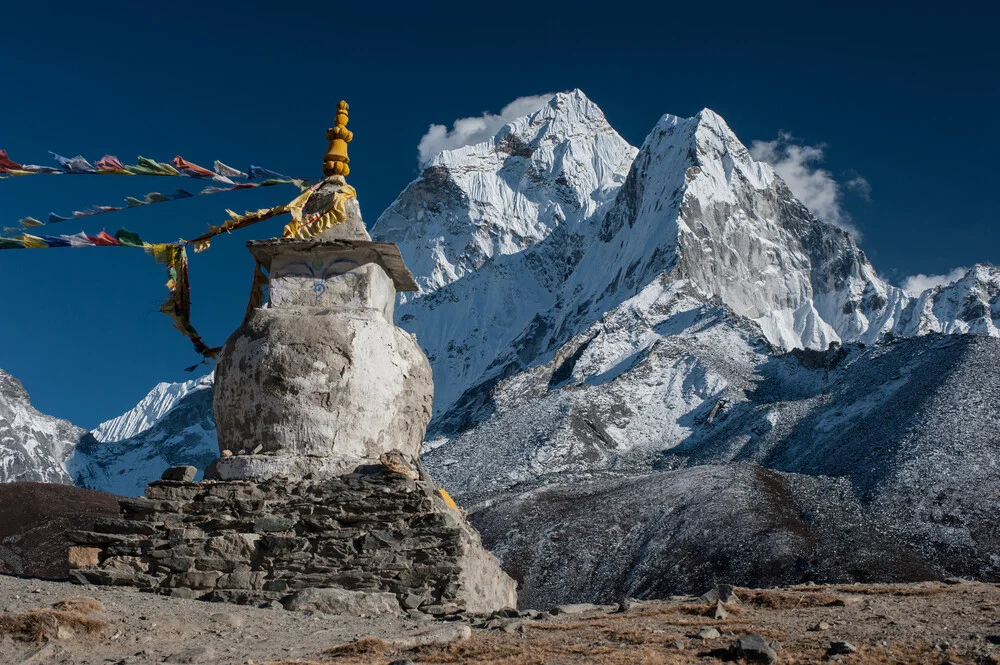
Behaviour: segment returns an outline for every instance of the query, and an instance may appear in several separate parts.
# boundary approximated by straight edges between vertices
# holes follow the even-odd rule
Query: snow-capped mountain
[[[492,391],[500,380],[551,361],[570,340],[611,316],[615,309],[644,293],[647,301],[658,302],[657,291],[672,283],[697,302],[721,305],[738,318],[750,319],[773,347],[826,349],[831,342],[875,342],[888,332],[900,335],[972,331],[995,336],[1000,290],[997,269],[977,265],[972,278],[913,297],[882,280],[848,232],[817,220],[791,193],[769,165],[755,161],[719,115],[707,109],[690,119],[665,114],[650,134],[611,201],[570,225],[560,225],[547,234],[526,235],[519,230],[545,226],[524,223],[525,212],[495,188],[462,185],[469,171],[481,179],[509,163],[499,145],[533,116],[512,123],[489,142],[443,154],[435,160],[436,178],[422,177],[413,183],[373,228],[376,238],[396,241],[428,292],[396,309],[399,324],[416,334],[432,362],[436,378],[435,416],[430,435],[451,435],[480,422],[473,414],[495,408]],[[481,210],[490,210],[489,237],[517,236],[527,247],[491,257],[478,253]],[[599,112],[578,90],[555,98],[538,116],[560,111],[568,118],[582,118]],[[621,345],[621,359],[644,353],[642,343]],[[420,206],[422,201],[453,201],[429,216]],[[473,250],[449,254],[438,249],[460,245]],[[456,256],[475,256],[455,272]]]
[[[131,438],[147,430],[177,405],[178,402],[191,393],[210,388],[214,385],[214,372],[203,377],[180,383],[159,383],[131,410],[113,419],[103,422],[90,432],[100,442],[118,441]]]
[[[31,406],[29,395],[20,382],[0,369],[0,482],[28,481],[70,484],[72,480],[65,468],[66,462],[81,439],[89,437],[86,430],[74,426],[67,421],[42,414]]]
[[[418,296],[397,306],[397,324],[416,335],[435,369],[435,416],[442,416],[466,392],[494,370],[530,323],[553,307],[561,288],[585,252],[597,219],[614,198],[637,151],[613,130],[598,107],[579,91],[557,94],[545,107],[502,128],[494,138],[481,144],[440,153],[374,224],[373,234],[378,240],[396,242],[422,289]],[[535,349],[522,350],[524,362],[531,362]]]
[[[187,386],[187,393],[146,429],[129,438],[115,441],[99,441],[89,436],[78,444],[66,464],[66,469],[75,484],[90,489],[97,489],[121,495],[134,496],[143,494],[148,483],[159,478],[164,470],[174,465],[191,465],[198,468],[200,478],[209,463],[219,456],[212,403],[212,379],[210,375],[198,381],[199,387]],[[154,392],[180,392],[190,381],[162,390],[158,387]]]
[[[378,219],[373,230],[381,241],[398,243],[421,288],[418,298],[477,271],[491,258],[520,253],[548,236],[559,227],[578,227],[614,198],[637,152],[608,123],[602,111],[579,90],[555,95],[544,107],[503,127],[494,138],[479,144],[442,152],[431,160],[420,175]]]

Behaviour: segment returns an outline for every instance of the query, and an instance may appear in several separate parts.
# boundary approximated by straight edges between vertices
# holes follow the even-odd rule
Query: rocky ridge
[[[28,393],[17,379],[0,369],[0,482],[30,481],[72,484],[72,479],[65,466],[76,446],[90,437],[86,431],[66,421],[43,414],[32,407]]]

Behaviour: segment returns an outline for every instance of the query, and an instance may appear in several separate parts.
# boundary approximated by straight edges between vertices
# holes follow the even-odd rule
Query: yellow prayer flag
[[[47,248],[48,244],[40,237],[29,234],[22,234],[13,238],[19,241],[23,244],[25,248]]]

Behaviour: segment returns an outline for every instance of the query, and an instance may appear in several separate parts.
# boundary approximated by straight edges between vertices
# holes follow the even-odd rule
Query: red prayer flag
[[[96,246],[117,246],[121,244],[113,237],[108,234],[103,230],[95,236],[87,236]]]
[[[125,171],[125,168],[116,156],[106,155],[95,163],[95,166],[99,172],[104,171],[109,171],[113,172],[120,171]]]
[[[0,149],[0,173],[4,173],[13,170],[20,170],[23,166],[9,159],[7,151],[3,149]]]
[[[217,175],[214,172],[190,162],[188,162],[178,155],[172,161],[173,165],[179,170],[195,177],[213,178]]]

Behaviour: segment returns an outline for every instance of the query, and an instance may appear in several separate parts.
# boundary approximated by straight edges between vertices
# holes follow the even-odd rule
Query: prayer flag
[[[64,171],[71,173],[96,173],[95,169],[86,159],[79,155],[72,158],[66,158],[51,151],[49,151],[57,163],[61,166]]]
[[[247,178],[247,174],[224,164],[217,160],[214,163],[214,169],[217,174],[230,178],[236,177],[237,178]]]
[[[248,170],[248,179],[282,179],[289,180],[286,176],[280,174],[262,167],[251,165]]]
[[[23,165],[22,170],[28,173],[53,174],[63,173],[62,171],[53,167],[34,165]]]
[[[157,203],[164,202],[170,199],[166,196],[158,192],[151,192],[146,195],[145,199],[147,203]]]
[[[83,232],[72,235],[67,235],[61,236],[73,247],[95,246],[95,242]]]
[[[205,178],[214,178],[217,174],[194,163],[188,162],[178,155],[172,160],[172,164],[183,173],[192,177]]]
[[[0,250],[5,249],[23,249],[24,245],[20,241],[9,238],[0,238]]]
[[[48,218],[48,223],[51,224],[66,221],[73,217],[64,217],[59,215],[55,213],[50,212]]]
[[[106,155],[95,163],[98,173],[107,174],[117,174],[132,175],[125,168],[123,164],[119,161],[117,157],[110,155]]]
[[[6,150],[4,149],[0,149],[0,173],[4,173],[13,170],[22,170],[22,165],[15,162],[10,159]]]
[[[27,217],[18,221],[21,227],[26,229],[44,225],[44,223],[32,217]]]
[[[28,234],[21,234],[13,239],[20,241],[25,248],[43,248],[47,247],[45,241],[40,237]]]
[[[148,203],[130,196],[125,198],[127,204],[127,208],[139,207],[147,204]]]
[[[138,165],[134,166],[124,166],[127,171],[140,175],[178,176],[181,174],[170,165],[157,162],[154,160],[140,156],[138,158]]]
[[[66,247],[71,246],[71,243],[67,240],[60,236],[50,236],[46,235],[40,237],[46,244],[49,247]]]
[[[95,246],[116,246],[120,244],[115,238],[107,234],[105,230],[103,230],[95,236],[88,236]]]
[[[125,229],[121,229],[115,233],[115,238],[120,245],[132,247],[144,247],[145,244],[138,235]]]

